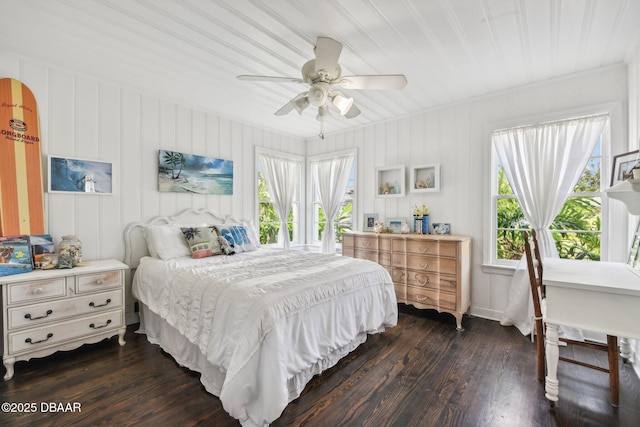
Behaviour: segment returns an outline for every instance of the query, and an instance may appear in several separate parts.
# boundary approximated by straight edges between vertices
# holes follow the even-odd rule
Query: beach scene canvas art
[[[49,156],[49,192],[66,192],[81,193],[112,194],[112,164],[108,162],[93,161],[74,158]]]
[[[233,195],[233,161],[188,154],[173,151],[159,150],[158,189],[164,192],[180,192],[204,194]]]

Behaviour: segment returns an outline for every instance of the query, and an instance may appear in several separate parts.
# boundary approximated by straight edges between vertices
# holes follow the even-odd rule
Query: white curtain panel
[[[261,153],[259,157],[268,191],[275,210],[280,219],[280,227],[276,247],[290,249],[290,241],[287,223],[289,212],[296,195],[301,177],[301,163],[298,161],[272,156],[267,154]]]
[[[353,156],[345,156],[326,160],[314,161],[311,164],[311,171],[313,179],[316,184],[316,189],[320,203],[325,214],[327,222],[321,240],[322,244],[321,249],[321,253],[335,253],[336,247],[336,238],[334,222],[340,208],[345,193],[353,163]]]
[[[573,190],[608,120],[608,115],[594,116],[509,129],[493,132],[492,142],[516,197],[529,224],[537,233],[542,257],[558,257],[558,253],[549,227]],[[526,262],[521,261],[512,279],[507,308],[503,314],[501,325],[515,325],[525,336],[531,332],[531,320],[533,313]],[[576,335],[570,334],[577,339],[582,339],[581,332]],[[565,330],[565,334],[570,335],[569,331]]]

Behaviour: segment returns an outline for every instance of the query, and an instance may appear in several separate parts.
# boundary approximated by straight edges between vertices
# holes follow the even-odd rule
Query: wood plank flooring
[[[496,322],[470,317],[464,318],[465,331],[457,332],[453,316],[401,306],[398,326],[374,336],[332,368],[311,380],[299,398],[290,404],[273,426],[536,426],[637,426],[640,419],[640,382],[630,365],[620,364],[621,391],[619,408],[611,407],[607,374],[564,363],[559,366],[560,403],[552,410],[544,397],[544,385],[536,379],[535,346],[512,327],[502,327]],[[239,426],[224,410],[218,398],[207,393],[201,385],[197,374],[180,367],[158,347],[148,343],[145,336],[134,333],[135,327],[130,327],[126,334],[127,345],[119,347],[115,338],[45,358],[16,363],[14,379],[0,383],[0,402],[36,403],[36,413],[0,413],[0,426]],[[81,404],[81,412],[42,412],[42,403],[46,403]],[[606,353],[585,349],[576,349],[588,361],[606,365]]]

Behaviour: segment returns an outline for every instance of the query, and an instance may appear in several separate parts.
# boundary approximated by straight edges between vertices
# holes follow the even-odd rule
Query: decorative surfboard
[[[38,113],[35,97],[29,88],[20,81],[3,77],[0,81],[0,236],[44,234],[44,203],[41,150]]]

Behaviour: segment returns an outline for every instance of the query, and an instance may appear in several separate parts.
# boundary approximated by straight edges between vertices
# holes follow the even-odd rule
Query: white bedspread
[[[393,284],[387,270],[372,262],[333,255],[262,248],[258,251],[200,259],[182,258],[166,261],[148,257],[142,259],[134,278],[133,295],[198,347],[206,359],[222,373],[223,380],[210,391],[219,396],[226,411],[245,425],[266,425],[279,417],[288,403],[297,398],[311,377],[334,365],[344,355],[366,339],[366,334],[380,332],[397,324],[397,306]]]

